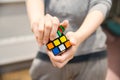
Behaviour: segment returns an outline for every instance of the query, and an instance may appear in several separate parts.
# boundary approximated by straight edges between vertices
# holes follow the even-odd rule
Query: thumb
[[[65,36],[69,39],[67,40],[70,40],[71,45],[74,46],[78,43],[77,42],[73,34],[75,33],[73,32],[69,32],[65,34],[67,35]]]
[[[69,21],[67,20],[65,20],[61,23],[59,24],[61,25],[66,29],[69,25]]]

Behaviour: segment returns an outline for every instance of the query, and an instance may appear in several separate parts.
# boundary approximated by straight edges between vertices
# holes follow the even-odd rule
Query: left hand
[[[48,50],[47,52],[50,59],[54,67],[62,68],[64,66],[73,58],[76,51],[78,47],[79,43],[78,41],[79,41],[77,38],[77,36],[75,32],[68,32],[66,35],[67,38],[69,39],[72,46],[71,48],[70,48],[66,51],[59,55],[55,56],[52,52]]]

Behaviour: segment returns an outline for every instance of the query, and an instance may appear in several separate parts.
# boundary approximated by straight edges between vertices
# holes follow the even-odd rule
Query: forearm
[[[79,38],[79,43],[83,42],[85,40],[94,32],[95,32],[95,31],[100,25],[103,21],[104,19],[107,15],[108,14],[112,4],[112,0],[90,0],[89,9],[88,14],[85,19],[83,23],[79,29],[76,33],[78,35],[79,33],[78,40]]]
[[[31,25],[36,22],[39,22],[42,17],[43,19],[44,13],[44,0],[26,0],[26,4],[27,8],[28,16],[30,20]]]
[[[76,31],[76,34],[80,35],[78,36],[79,42],[80,43],[87,39],[94,31],[95,33],[95,31],[100,25],[103,21],[104,19],[104,15],[102,14],[103,13],[97,10],[94,11],[90,12],[89,12],[84,21],[80,28]]]

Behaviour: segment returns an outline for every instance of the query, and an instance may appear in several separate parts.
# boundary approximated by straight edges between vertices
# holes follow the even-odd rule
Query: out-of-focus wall
[[[5,71],[9,71],[13,69],[17,69],[19,67],[14,67],[16,66],[10,68],[10,70],[7,66],[7,69],[4,67],[3,66],[11,64],[24,62],[30,60],[32,60],[35,56],[38,49],[38,47],[35,40],[33,35],[31,31],[30,32],[30,27],[26,11],[26,8],[24,0],[0,0],[0,73]],[[23,64],[22,67],[24,66]],[[20,68],[20,65],[19,66]]]
[[[24,2],[26,0],[0,0],[0,3],[11,3],[20,2]]]

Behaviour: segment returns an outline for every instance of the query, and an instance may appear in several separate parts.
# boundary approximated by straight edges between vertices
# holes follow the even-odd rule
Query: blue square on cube
[[[60,53],[60,49],[59,51],[58,47],[55,47],[52,51],[54,55],[56,55]]]

